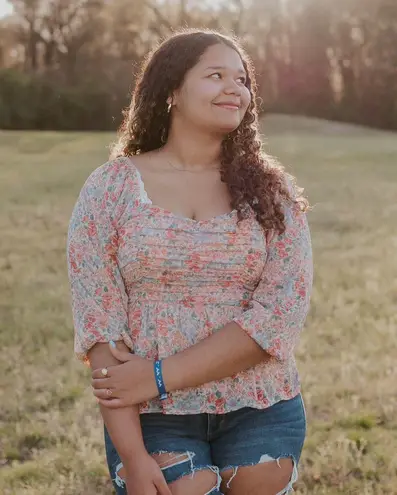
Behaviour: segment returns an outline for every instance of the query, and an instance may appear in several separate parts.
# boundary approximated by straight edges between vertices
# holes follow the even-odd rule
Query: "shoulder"
[[[119,157],[114,159],[110,160],[93,170],[86,180],[80,192],[74,211],[74,217],[83,216],[87,214],[92,215],[97,220],[101,219],[106,222],[116,220],[116,221],[122,216],[126,209],[136,206],[139,201],[139,182],[134,168],[130,161],[127,157]]]
[[[132,165],[127,157],[119,157],[108,161],[95,169],[88,177],[83,187],[87,192],[102,191],[107,191],[110,193],[122,189],[124,186],[126,181],[130,180],[134,180],[134,170]]]
[[[136,170],[130,161],[127,157],[119,157],[108,161],[97,168],[88,176],[82,188],[80,195],[80,199],[85,199],[93,205],[101,205],[102,208],[110,208],[118,203],[125,194],[132,196],[136,196],[139,186]]]

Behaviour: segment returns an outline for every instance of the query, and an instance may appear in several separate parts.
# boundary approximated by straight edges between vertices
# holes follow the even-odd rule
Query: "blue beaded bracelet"
[[[164,400],[167,399],[167,393],[164,382],[162,374],[162,360],[158,360],[154,362],[154,372],[156,383],[158,389],[159,395],[160,400]]]

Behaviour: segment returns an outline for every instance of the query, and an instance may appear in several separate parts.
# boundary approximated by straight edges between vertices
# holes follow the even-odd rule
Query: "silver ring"
[[[108,389],[107,388],[106,393],[109,397],[110,396],[112,395],[112,390]]]
[[[108,369],[106,368],[102,368],[101,372],[104,377],[106,377],[108,374]]]

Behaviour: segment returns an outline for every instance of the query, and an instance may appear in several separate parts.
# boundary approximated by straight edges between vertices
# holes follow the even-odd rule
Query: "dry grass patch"
[[[308,119],[271,116],[264,123],[269,149],[298,176],[314,207],[310,215],[316,271],[311,313],[299,347],[298,356],[309,423],[309,433],[302,461],[297,494],[330,495],[343,494],[372,495],[397,494],[397,314],[397,241],[396,224],[397,140],[394,134]],[[101,422],[89,386],[89,373],[72,356],[72,328],[65,254],[67,224],[78,192],[89,172],[106,160],[106,148],[113,135],[100,133],[24,133],[0,132],[0,228],[3,236],[0,245],[0,341],[2,352],[0,371],[0,493],[7,495],[99,495],[112,493],[105,464]]]

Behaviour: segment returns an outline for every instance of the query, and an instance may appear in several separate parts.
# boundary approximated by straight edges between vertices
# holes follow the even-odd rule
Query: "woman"
[[[92,366],[93,386],[106,427],[105,436],[108,464],[117,494],[150,495],[188,494],[269,495],[289,493],[297,477],[297,465],[304,441],[306,421],[293,352],[307,313],[312,283],[312,262],[310,236],[305,211],[309,204],[282,167],[262,153],[258,135],[253,68],[242,50],[233,40],[213,32],[191,31],[175,34],[150,55],[139,79],[112,158],[92,173],[82,189],[69,226],[68,257],[76,338],[75,351]]]

